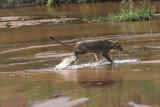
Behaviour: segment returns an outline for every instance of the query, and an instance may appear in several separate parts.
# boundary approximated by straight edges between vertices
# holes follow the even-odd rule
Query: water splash
[[[151,106],[142,104],[138,104],[132,101],[128,102],[129,107],[130,106],[137,107],[153,107]]]
[[[85,98],[73,99],[72,98],[72,101],[70,97],[62,97],[60,98],[53,99],[43,102],[37,103],[31,106],[32,107],[71,107],[84,103],[90,99],[83,97]]]
[[[97,66],[101,66],[110,64],[110,62],[103,62],[103,60],[99,62],[86,63],[77,65],[71,65],[66,68],[69,69],[74,69],[87,68],[97,68]],[[116,64],[129,63],[134,63],[138,61],[137,59],[128,59],[124,60],[115,60],[114,63]]]
[[[97,68],[97,66],[101,66],[106,65],[111,63],[109,62],[105,62],[107,61],[102,60],[98,62],[93,62],[81,64],[75,65],[70,65],[72,61],[73,62],[75,59],[75,57],[73,56],[69,57],[68,57],[64,59],[63,60],[63,61],[54,68],[57,69],[73,69],[88,68]],[[123,60],[115,60],[114,62],[115,64],[130,63],[134,63],[139,61],[136,59],[125,59]]]
[[[56,65],[55,69],[63,69],[68,67],[66,66],[68,66],[74,61],[76,57],[72,55],[72,56],[64,58],[62,62],[57,65]]]
[[[126,59],[122,60],[116,60],[113,62],[118,64],[119,62],[119,64],[122,63],[134,63],[139,61],[136,59]]]

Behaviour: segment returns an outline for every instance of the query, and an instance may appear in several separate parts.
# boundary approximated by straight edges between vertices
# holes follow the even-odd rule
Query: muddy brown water
[[[100,22],[93,22],[89,20],[84,21],[85,16],[99,16],[104,14],[104,12],[108,13],[113,11],[117,11],[116,8],[118,4],[114,3],[101,3],[97,4],[73,5],[68,5],[52,8],[48,8],[41,6],[17,8],[13,9],[0,9],[0,16],[28,16],[26,17],[35,16],[51,16],[57,18],[78,18],[78,21],[73,21],[58,23],[22,26],[15,28],[1,28],[0,31],[0,107],[70,107],[74,106],[79,107],[128,107],[132,106],[139,107],[136,105],[145,106],[160,107],[160,28],[160,20],[155,20],[139,22],[127,22],[123,23],[119,22],[108,22],[104,23]],[[95,39],[107,39],[117,41],[122,44],[124,51],[121,55],[116,52],[111,52],[112,57],[115,63],[112,67],[105,59],[101,64],[96,62],[93,55],[89,54],[81,56],[80,60],[76,66],[73,62],[68,67],[61,69],[54,69],[63,59],[72,55],[72,49],[60,45],[49,39],[49,35],[53,35],[57,38],[68,44],[75,44],[77,41]],[[158,5],[156,8],[157,14],[160,10]],[[104,57],[99,57],[101,61]]]

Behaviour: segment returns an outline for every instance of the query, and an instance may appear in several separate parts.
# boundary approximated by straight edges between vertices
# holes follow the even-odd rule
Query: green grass
[[[54,4],[54,0],[47,0],[47,6],[52,6]]]
[[[132,0],[129,0],[129,2],[125,2],[127,3],[123,6],[125,7],[121,7],[121,11],[119,13],[115,13],[109,14],[108,19],[114,21],[136,21],[149,20],[154,17],[154,13],[153,9],[150,8],[150,2],[146,0],[146,2],[145,0],[142,6],[143,7],[138,9],[134,7],[134,4]]]
[[[137,11],[129,12],[131,11],[121,12],[117,14],[111,14],[109,15],[109,19],[113,21],[135,21],[150,20],[152,17],[153,19],[154,13],[155,12],[148,10],[139,10]]]

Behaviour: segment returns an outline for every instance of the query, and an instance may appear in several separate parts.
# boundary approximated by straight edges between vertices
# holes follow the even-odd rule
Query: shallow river
[[[72,106],[81,107],[149,107],[160,107],[160,28],[160,20],[156,19],[151,21],[133,22],[107,22],[103,23],[94,21],[88,17],[95,17],[102,16],[109,13],[109,12],[118,11],[118,3],[100,3],[96,4],[72,5],[61,6],[52,8],[48,8],[41,6],[17,8],[13,9],[0,9],[0,16],[10,18],[10,16],[27,17],[36,16],[46,18],[50,17],[56,19],[51,23],[33,25],[21,25],[13,28],[11,24],[9,28],[0,28],[0,107],[74,107]],[[63,42],[71,45],[79,41],[97,39],[108,39],[113,41],[117,41],[123,46],[124,50],[120,55],[118,52],[110,52],[111,56],[115,63],[112,67],[107,60],[100,56],[101,63],[95,61],[94,55],[88,54],[81,56],[79,61],[75,66],[74,62],[67,66],[63,65],[67,59],[72,56],[72,49],[60,45],[48,38],[52,35]],[[160,10],[159,6],[155,5],[156,13],[159,14]]]

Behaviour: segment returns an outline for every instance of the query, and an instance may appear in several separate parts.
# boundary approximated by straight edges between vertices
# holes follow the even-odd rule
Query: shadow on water
[[[87,16],[99,16],[112,11],[117,11],[116,8],[119,4],[107,3],[100,3],[96,4],[74,5],[68,5],[52,8],[48,8],[41,6],[17,8],[13,9],[0,9],[1,16],[34,16],[58,18],[78,18],[79,21],[64,22],[57,24],[50,24],[30,26],[23,26],[16,28],[12,28],[0,29],[0,103],[0,107],[51,107],[56,104],[63,107],[120,107],[141,106],[146,105],[154,107],[160,107],[160,75],[159,71],[160,57],[160,32],[159,28],[160,24],[160,20],[155,20],[140,22],[127,22],[123,23],[119,22],[108,22],[104,23],[98,22],[93,22],[89,20],[83,21],[81,19]],[[124,51],[121,55],[116,52],[110,52],[111,57],[115,61],[115,65],[110,66],[109,62],[105,60],[101,63],[96,62],[93,55],[88,54],[80,57],[80,60],[76,66],[73,62],[62,69],[54,69],[59,64],[66,58],[72,56],[72,50],[60,45],[49,39],[50,34],[53,34],[58,39],[62,40],[62,42],[69,44],[74,44],[79,41],[98,39],[107,39],[119,42],[123,47]],[[156,8],[157,14],[159,11],[158,5]],[[99,57],[101,61],[104,57]]]

